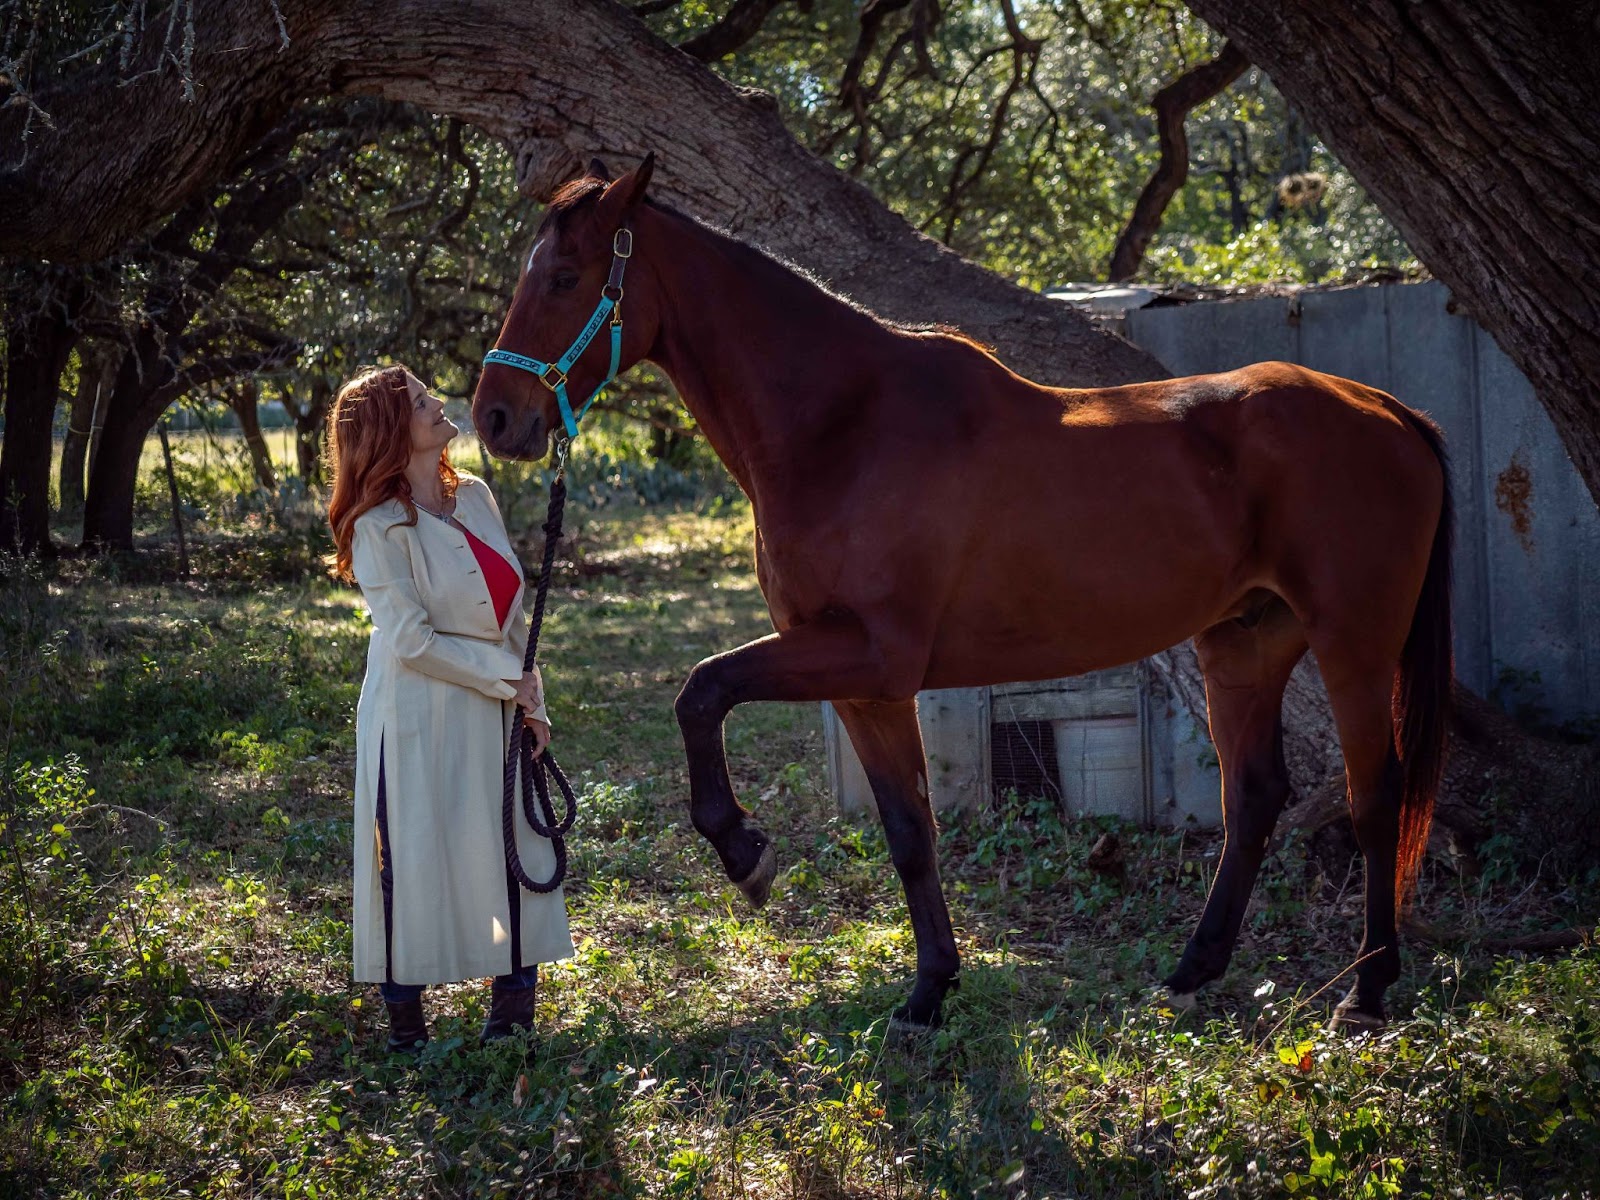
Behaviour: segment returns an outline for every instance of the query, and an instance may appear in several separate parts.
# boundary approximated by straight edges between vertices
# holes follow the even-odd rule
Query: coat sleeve
[[[414,670],[457,685],[473,688],[498,700],[510,699],[516,694],[512,680],[521,679],[521,660],[507,649],[477,639],[437,632],[432,626],[417,589],[407,548],[372,521],[356,522],[352,550],[353,573],[371,611],[374,626],[381,631],[399,659]]]

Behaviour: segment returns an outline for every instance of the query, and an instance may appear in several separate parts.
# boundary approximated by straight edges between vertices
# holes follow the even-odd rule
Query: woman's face
[[[459,432],[458,426],[444,417],[444,405],[442,400],[429,393],[425,385],[413,375],[407,372],[408,392],[412,406],[410,429],[412,450],[419,453],[436,452],[445,448]]]

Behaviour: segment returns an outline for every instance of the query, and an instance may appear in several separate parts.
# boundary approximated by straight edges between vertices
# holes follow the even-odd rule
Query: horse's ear
[[[617,227],[643,200],[653,172],[654,155],[651,151],[638,166],[607,186],[600,205],[600,216],[607,227]]]
[[[599,157],[592,157],[588,167],[588,175],[609,183],[612,177],[607,167]]]

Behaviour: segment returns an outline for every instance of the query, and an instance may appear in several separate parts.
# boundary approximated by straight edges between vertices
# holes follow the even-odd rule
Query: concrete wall
[[[1297,297],[1208,302],[1141,309],[1128,313],[1121,332],[1180,376],[1226,370],[1267,359],[1287,360],[1373,385],[1430,414],[1447,434],[1458,519],[1455,560],[1456,662],[1460,679],[1482,695],[1496,694],[1508,708],[1533,704],[1555,723],[1600,717],[1600,515],[1529,384],[1488,335],[1471,320],[1448,311],[1449,291],[1437,282],[1300,293]]]

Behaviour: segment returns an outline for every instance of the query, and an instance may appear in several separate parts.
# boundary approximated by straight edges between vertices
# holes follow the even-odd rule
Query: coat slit
[[[393,905],[394,879],[391,844],[389,835],[384,760],[384,734],[380,731],[380,739],[376,805],[376,833],[379,850],[379,873],[382,896],[385,954],[385,982],[395,984],[393,973]]]

